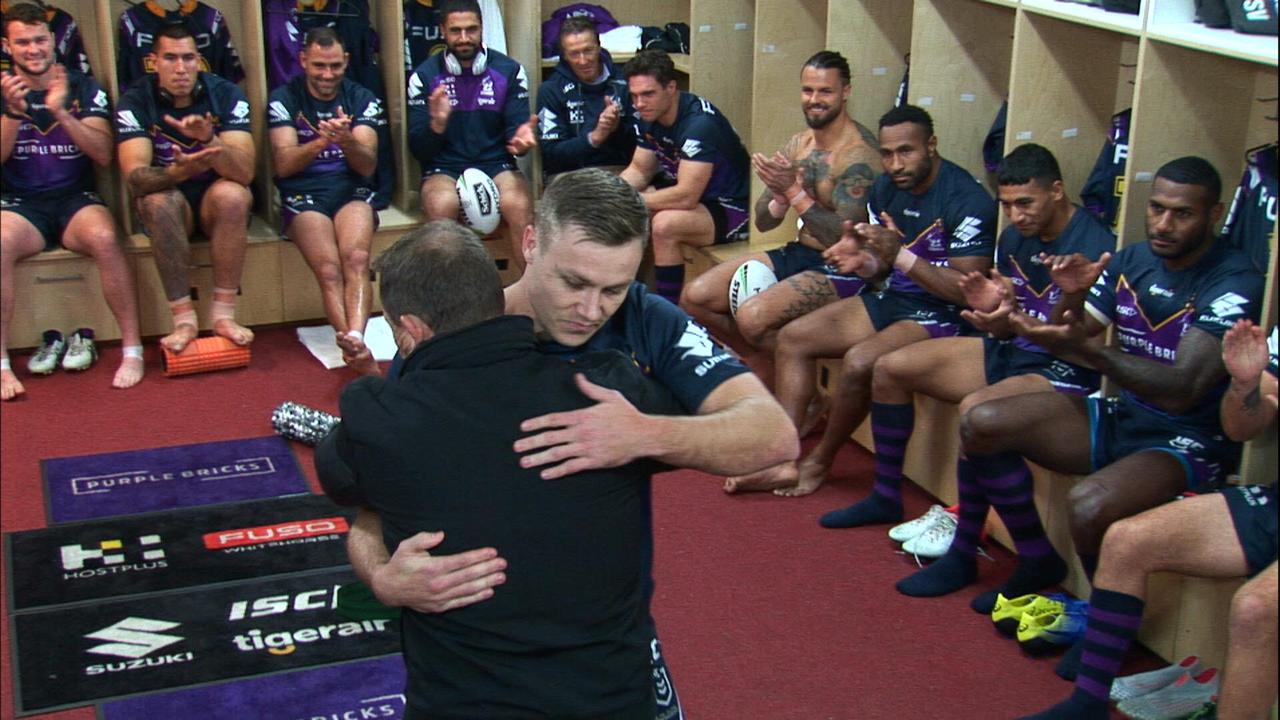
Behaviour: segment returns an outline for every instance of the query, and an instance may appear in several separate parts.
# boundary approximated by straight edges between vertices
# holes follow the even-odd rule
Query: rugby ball
[[[739,307],[750,298],[777,283],[776,275],[768,266],[758,260],[748,260],[736,269],[732,277],[729,287],[729,303],[731,314],[735,316]]]
[[[495,183],[487,174],[477,168],[467,168],[456,181],[456,189],[460,204],[460,215],[465,224],[482,236],[492,233],[500,223],[500,197]]]

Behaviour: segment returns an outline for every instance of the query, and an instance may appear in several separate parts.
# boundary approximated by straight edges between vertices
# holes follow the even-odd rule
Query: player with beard
[[[54,62],[54,41],[44,9],[25,3],[12,6],[3,16],[3,45],[12,57],[12,70],[0,77],[0,162],[3,166],[3,192],[0,196],[0,298],[0,399],[9,400],[25,392],[9,364],[7,331],[14,312],[14,267],[19,260],[62,245],[73,251],[95,258],[101,276],[103,294],[122,332],[123,360],[113,379],[113,387],[128,388],[142,380],[144,369],[133,273],[120,245],[113,216],[94,190],[93,165],[106,166],[112,161],[112,143],[109,102],[105,91],[91,78]]]
[[[1015,331],[1059,357],[1099,370],[1121,389],[1119,396],[1089,399],[1060,393],[1038,393],[994,400],[975,407],[961,419],[962,446],[979,484],[1020,501],[1021,509],[1005,508],[1006,523],[1011,513],[1027,525],[1036,518],[1028,460],[1055,472],[1086,476],[1069,490],[1066,511],[1072,539],[1087,575],[1091,580],[1104,533],[1114,522],[1166,502],[1185,490],[1202,491],[1216,487],[1238,462],[1240,446],[1223,435],[1219,405],[1230,380],[1222,358],[1222,337],[1239,319],[1258,319],[1264,283],[1247,256],[1215,238],[1214,227],[1222,213],[1220,176],[1210,163],[1199,157],[1184,157],[1165,164],[1157,171],[1146,207],[1146,242],[1128,245],[1106,264],[1075,255],[1052,259],[1051,270],[1063,294],[1048,323],[1018,312],[1010,315]],[[967,584],[978,568],[970,558],[949,554],[927,569],[940,582]],[[1043,571],[1048,555],[1020,556],[1015,576],[1034,576]],[[1114,322],[1116,342],[1112,347],[1091,341]],[[1078,644],[1061,665],[1065,676],[1071,676],[1080,656]],[[989,613],[995,597],[983,594],[972,604],[976,611]],[[1103,607],[1095,601],[1094,607],[1109,612],[1131,612],[1131,605]]]
[[[458,219],[460,204],[454,181],[468,168],[477,168],[492,178],[501,196],[500,211],[512,246],[514,263],[523,267],[520,245],[524,230],[532,221],[532,198],[529,184],[516,165],[515,156],[523,156],[536,145],[535,127],[538,117],[529,113],[527,77],[524,68],[512,58],[482,45],[483,26],[480,8],[476,0],[447,0],[438,7],[447,50],[429,57],[410,76],[408,83],[408,132],[410,149],[422,167],[421,204],[428,219]]]
[[[200,55],[195,39],[184,25],[164,27],[151,49],[156,73],[142,76],[122,95],[116,115],[120,167],[152,245],[153,255],[172,314],[174,331],[159,341],[169,352],[180,353],[197,337],[199,325],[192,293],[190,237],[200,227],[209,240],[214,288],[210,312],[213,332],[243,347],[253,341],[252,331],[236,322],[234,316],[247,246],[247,229],[253,197],[248,187],[255,168],[255,146],[251,131],[250,109],[244,92],[231,81],[199,70]]]
[[[719,338],[744,354],[757,350],[751,364],[767,381],[772,378],[772,359],[778,329],[795,318],[843,298],[855,296],[865,287],[862,277],[840,274],[826,265],[821,253],[840,240],[843,221],[863,222],[867,221],[867,195],[880,171],[878,139],[848,114],[847,104],[852,90],[848,62],[838,53],[824,49],[807,60],[800,74],[801,107],[808,129],[795,134],[783,149],[770,156],[757,153],[752,156],[753,169],[766,186],[754,208],[755,225],[763,233],[778,227],[793,206],[803,223],[795,240],[782,247],[721,264],[700,275],[684,289],[680,305]],[[735,317],[729,312],[728,289],[737,266],[751,259],[771,267],[779,282],[741,304]]]
[[[386,123],[381,105],[372,92],[344,76],[350,58],[336,32],[330,28],[313,28],[306,35],[299,58],[305,74],[272,92],[269,102],[270,138],[277,185],[282,199],[284,232],[297,246],[319,282],[326,317],[334,329],[341,347],[349,334],[361,340],[369,312],[372,291],[369,275],[369,254],[378,215],[373,207],[376,192],[369,181],[377,166],[377,128]]]
[[[643,50],[623,68],[636,115],[637,146],[622,177],[641,193],[652,216],[656,293],[677,304],[684,284],[685,265],[681,246],[699,247],[747,239],[749,232],[749,155],[729,121],[709,100],[678,89],[673,61],[661,50]]]
[[[773,490],[777,495],[796,496],[812,493],[824,481],[836,454],[869,411],[872,373],[876,361],[885,354],[921,340],[960,335],[962,324],[957,306],[965,303],[959,280],[969,272],[985,273],[992,265],[996,204],[973,175],[939,156],[931,118],[923,109],[906,104],[885,114],[879,121],[880,156],[884,172],[874,184],[868,198],[868,223],[846,223],[844,237],[824,254],[844,272],[865,272],[869,256],[894,269],[884,291],[840,300],[790,322],[778,333],[776,395],[798,428],[815,389],[815,359],[843,357],[843,364],[822,440],[798,466],[790,462],[746,477],[728,478],[725,486],[734,490]],[[828,516],[822,522],[831,528],[863,523],[859,516]]]

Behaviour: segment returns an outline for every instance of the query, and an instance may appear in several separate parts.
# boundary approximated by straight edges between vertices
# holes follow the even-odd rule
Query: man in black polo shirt
[[[612,349],[581,355],[572,362],[539,350],[530,317],[505,314],[501,281],[481,242],[454,221],[434,221],[406,236],[376,260],[383,306],[404,362],[396,381],[364,376],[346,388],[341,401],[343,421],[318,451],[317,466],[325,489],[337,502],[367,506],[382,516],[383,539],[389,551],[421,531],[442,529],[447,537],[438,549],[449,553],[492,543],[502,546],[510,563],[503,594],[444,615],[405,610],[401,631],[408,678],[406,718],[653,718],[650,652],[651,631],[640,550],[647,532],[647,480],[652,464],[644,461],[579,473],[552,483],[542,479],[537,468],[523,467],[512,447],[526,418],[593,404],[576,386],[578,375],[618,390],[644,412],[681,412],[674,396],[644,378],[628,356]]]

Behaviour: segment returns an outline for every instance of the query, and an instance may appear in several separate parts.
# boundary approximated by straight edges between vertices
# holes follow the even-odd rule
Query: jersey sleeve
[[[725,152],[721,145],[721,137],[715,122],[711,116],[699,115],[690,121],[683,134],[681,147],[678,152],[678,156],[681,161],[687,160],[696,162],[715,163],[725,157]]]
[[[992,257],[995,249],[996,217],[996,207],[994,201],[978,186],[977,192],[966,192],[963,198],[949,204],[947,209],[948,249],[948,257]]]
[[[251,117],[250,107],[245,93],[237,86],[231,83],[219,83],[219,93],[221,101],[218,106],[219,124],[216,132],[238,131],[251,132]]]
[[[122,96],[117,106],[115,114],[115,131],[117,143],[139,137],[148,137],[148,130],[154,122],[148,107],[139,93],[135,92],[128,92]]]
[[[1104,326],[1109,326],[1114,320],[1116,308],[1116,293],[1118,278],[1123,276],[1121,259],[1130,255],[1126,254],[1108,265],[1091,288],[1085,302],[1085,310]]]
[[[721,384],[731,378],[749,371],[737,359],[714,343],[707,330],[676,306],[659,297],[646,294],[643,298],[643,322],[650,356],[640,359],[650,365],[653,376],[674,394],[688,413],[695,414],[706,398]]]
[[[407,83],[407,107],[409,147],[414,156],[424,168],[431,164],[432,158],[444,147],[444,135],[432,131],[428,101],[432,88],[433,73],[428,68],[429,60],[418,67],[410,76]]]
[[[298,103],[288,84],[275,89],[269,96],[268,107],[268,127],[273,129],[278,127],[293,126],[293,119],[299,110]]]
[[[79,108],[75,116],[81,119],[91,117],[99,117],[109,121],[111,116],[110,102],[106,92],[93,78],[86,76],[80,76],[78,101]]]
[[[352,97],[352,107],[350,111],[352,122],[352,127],[359,126],[366,126],[376,130],[386,125],[386,117],[380,100],[370,91],[363,87],[357,87]]]
[[[1260,316],[1264,285],[1262,277],[1250,269],[1231,270],[1224,268],[1197,294],[1195,301],[1195,318],[1192,325],[1220,339],[1239,319],[1250,319],[1256,323]]]
[[[503,109],[505,120],[505,139],[510,140],[521,126],[530,119],[529,86],[528,76],[523,66],[513,60],[516,66],[516,70],[508,84],[506,100]]]

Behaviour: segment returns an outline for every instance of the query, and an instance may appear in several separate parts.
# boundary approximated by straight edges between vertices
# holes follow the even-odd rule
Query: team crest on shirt
[[[693,158],[703,151],[702,149],[700,141],[693,139],[686,139],[681,149],[682,153],[689,158]]]

